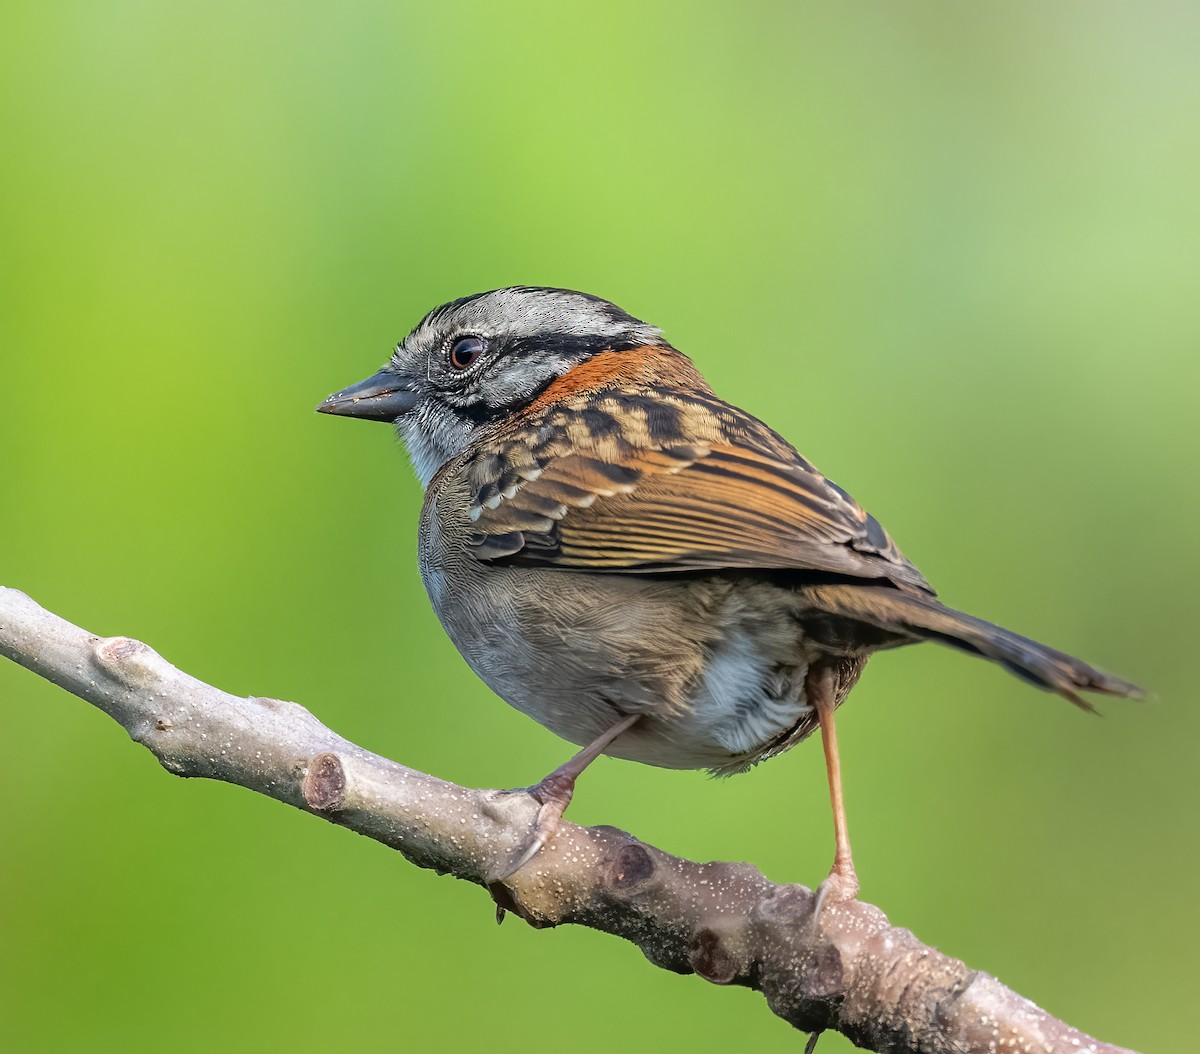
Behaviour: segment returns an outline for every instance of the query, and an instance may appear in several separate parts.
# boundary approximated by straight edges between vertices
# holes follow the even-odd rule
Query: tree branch
[[[861,902],[826,906],[814,926],[812,892],[802,886],[773,884],[748,863],[694,863],[667,854],[611,827],[585,828],[566,822],[535,861],[491,891],[498,904],[537,927],[574,923],[622,936],[639,946],[651,963],[679,973],[695,973],[716,984],[740,984],[762,992],[774,1012],[803,1031],[839,1030],[856,1044],[878,1052],[1122,1054],[1120,1048],[1099,1042],[1057,1020],[994,979],[925,945],[907,930],[890,926],[881,910]],[[16,590],[0,587],[0,653],[105,711],[176,776],[209,778],[238,784],[367,835],[399,851],[413,863],[485,886],[523,842],[538,806],[526,795],[463,788],[379,757],[338,736],[298,704],[265,698],[236,698],[179,671],[138,640],[96,637],[50,613]]]

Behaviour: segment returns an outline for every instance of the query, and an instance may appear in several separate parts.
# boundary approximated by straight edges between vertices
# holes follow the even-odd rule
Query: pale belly
[[[790,744],[789,737],[812,714],[805,698],[805,676],[812,657],[787,591],[767,584],[593,575],[525,568],[443,566],[428,558],[421,563],[425,584],[441,623],[472,669],[504,700],[565,739],[583,746],[631,712],[643,717],[604,751],[609,755],[663,767],[736,771]]]

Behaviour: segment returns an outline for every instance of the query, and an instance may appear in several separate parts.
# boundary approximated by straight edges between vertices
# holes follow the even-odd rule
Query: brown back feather
[[[478,444],[459,466],[471,489],[477,558],[593,572],[661,573],[740,568],[817,570],[888,582],[931,595],[933,591],[874,519],[761,421],[717,399],[688,360],[672,348],[654,347],[599,354],[555,382],[518,418],[490,441]]]

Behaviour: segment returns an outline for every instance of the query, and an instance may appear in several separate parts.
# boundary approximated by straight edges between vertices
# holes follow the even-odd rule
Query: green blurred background
[[[315,416],[319,398],[373,371],[425,309],[462,294],[514,282],[592,290],[663,326],[725,396],[767,419],[876,514],[951,602],[1068,649],[1154,688],[1153,704],[1107,703],[1096,720],[985,665],[929,646],[878,658],[842,714],[848,805],[864,896],[919,934],[1100,1037],[1148,1051],[1190,1048],[1197,928],[1197,709],[1189,677],[1196,640],[1200,161],[1200,11],[1194,4],[1030,1],[967,4],[7,3],[0,14],[0,579],[94,632],[140,636],[185,670],[232,691],[294,698],[358,743],[449,779],[488,787],[531,783],[570,749],[489,694],[460,660],[432,617],[414,565],[419,489],[387,429]],[[498,1053],[542,1047],[798,1050],[801,1040],[754,995],[654,970],[631,945],[581,929],[496,928],[480,890],[417,870],[383,848],[235,787],[170,779],[106,717],[6,662],[0,681],[0,1048],[6,1051],[477,1047]],[[619,825],[680,855],[754,861],[774,880],[817,882],[830,862],[832,836],[819,747],[812,742],[749,775],[722,782],[603,760],[582,783],[572,818]]]

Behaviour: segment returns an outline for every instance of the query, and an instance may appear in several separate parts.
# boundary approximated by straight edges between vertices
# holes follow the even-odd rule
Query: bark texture
[[[870,1051],[933,1054],[1120,1054],[1121,1050],[1074,1030],[989,976],[924,944],[907,930],[891,926],[881,910],[861,902],[826,906],[814,922],[812,890],[772,883],[750,864],[682,860],[610,827],[584,828],[565,821],[553,840],[531,863],[502,884],[488,884],[521,847],[538,805],[526,795],[459,787],[371,753],[330,731],[300,705],[269,698],[231,696],[174,668],[146,645],[125,637],[99,638],[59,618],[16,590],[0,587],[0,653],[96,706],[118,722],[172,774],[220,780],[249,788],[383,842],[416,864],[487,887],[501,912],[511,911],[537,928],[574,922],[620,936],[635,943],[652,963],[679,973],[694,973],[715,984],[740,984],[762,992],[772,1011],[805,1032],[835,1029]]]

